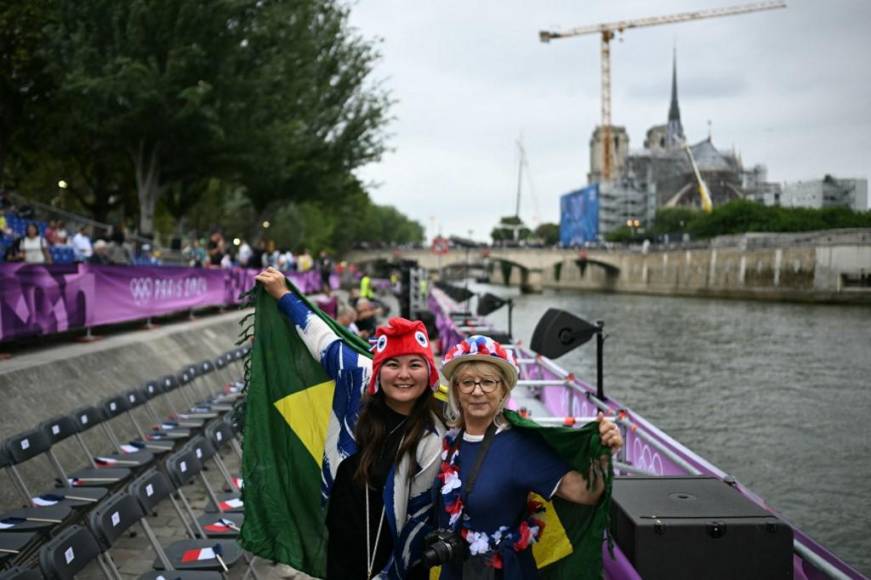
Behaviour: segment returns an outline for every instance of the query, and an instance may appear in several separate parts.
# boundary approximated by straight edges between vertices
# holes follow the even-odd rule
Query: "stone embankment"
[[[871,231],[863,230],[799,235],[749,235],[718,238],[708,247],[690,249],[679,247],[613,252],[581,252],[575,259],[565,260],[558,266],[542,272],[542,286],[550,288],[596,290],[667,295],[722,297],[833,303],[871,303]]]

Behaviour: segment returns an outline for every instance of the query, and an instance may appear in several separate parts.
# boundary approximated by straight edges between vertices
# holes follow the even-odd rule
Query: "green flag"
[[[295,327],[278,309],[276,301],[258,286],[255,290],[254,339],[246,401],[243,464],[245,519],[241,533],[242,546],[259,557],[284,563],[315,577],[323,577],[325,573],[326,547],[325,506],[322,494],[322,465],[329,422],[336,420],[332,407],[335,384],[300,339]],[[361,356],[369,356],[368,345],[315,308],[288,281],[288,286],[312,311]]]
[[[601,470],[597,458],[607,454],[610,458],[610,450],[602,445],[598,433],[598,423],[590,423],[578,429],[563,427],[545,427],[522,417],[512,411],[506,411],[505,415],[513,427],[536,432],[565,461],[575,470],[583,474],[592,473],[594,477],[604,477],[605,490],[597,506],[579,505],[556,497],[550,502],[538,499],[546,504],[545,529],[539,542],[532,546],[541,580],[558,580],[597,579],[602,577],[602,546],[608,524],[612,482],[612,469]]]

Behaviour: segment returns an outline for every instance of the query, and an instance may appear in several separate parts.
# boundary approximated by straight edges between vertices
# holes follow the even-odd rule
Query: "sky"
[[[529,225],[559,221],[559,196],[584,186],[589,168],[589,139],[600,118],[600,39],[596,34],[540,43],[538,30],[570,29],[579,26],[741,4],[741,0],[542,0],[403,2],[396,0],[359,0],[352,6],[351,24],[363,36],[376,42],[382,56],[373,72],[373,80],[388,90],[395,101],[386,133],[389,150],[382,159],[357,170],[375,203],[393,206],[425,227],[428,239],[438,233],[486,240],[501,216],[514,215],[518,177],[518,139],[522,139],[528,166],[522,181],[520,216]],[[631,149],[641,149],[647,128],[667,121],[674,48],[677,52],[678,90],[683,128],[691,144],[707,138],[709,130],[718,149],[738,151],[745,165],[765,164],[770,182],[789,182],[833,176],[871,178],[871,0],[788,0],[786,9],[629,30],[611,42],[612,92],[612,124],[627,128]]]

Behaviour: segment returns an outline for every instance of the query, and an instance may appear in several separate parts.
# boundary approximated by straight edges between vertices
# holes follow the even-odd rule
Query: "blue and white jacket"
[[[322,467],[322,494],[325,500],[329,496],[340,462],[357,451],[354,430],[364,392],[372,374],[372,361],[346,345],[332,329],[293,294],[289,292],[278,303],[280,310],[295,325],[297,332],[314,358],[320,362],[327,374],[336,384]],[[435,430],[424,436],[417,447],[415,459],[406,454],[391,467],[383,492],[386,520],[395,545],[393,555],[384,568],[376,577],[381,580],[400,580],[405,578],[408,569],[421,557],[423,540],[432,506],[432,487],[440,465],[440,456],[445,429],[440,420],[433,416]]]

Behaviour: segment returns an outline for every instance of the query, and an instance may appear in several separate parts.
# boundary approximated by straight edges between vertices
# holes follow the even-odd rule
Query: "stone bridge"
[[[607,277],[615,277],[620,273],[619,255],[603,250],[587,250],[552,248],[510,248],[481,247],[477,248],[452,248],[444,255],[437,255],[429,249],[354,250],[345,257],[349,261],[365,267],[365,264],[380,261],[397,262],[401,260],[415,260],[421,267],[437,272],[467,269],[487,272],[491,283],[519,286],[523,292],[541,292],[545,280],[559,280],[561,271],[567,264],[583,270],[590,266],[601,268]]]

